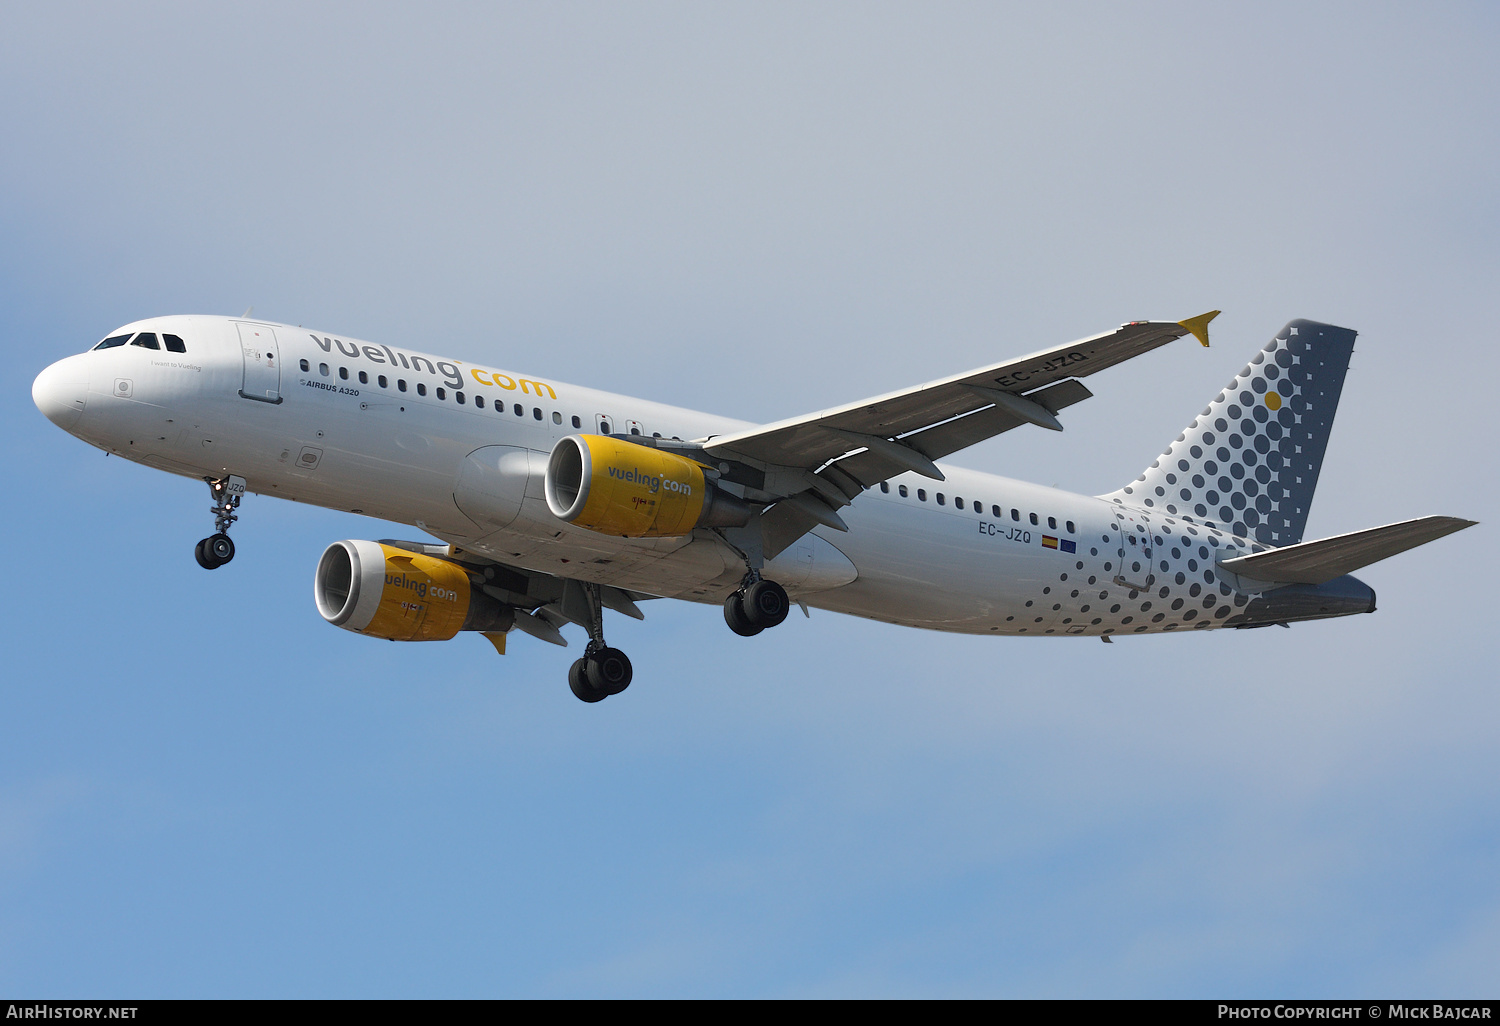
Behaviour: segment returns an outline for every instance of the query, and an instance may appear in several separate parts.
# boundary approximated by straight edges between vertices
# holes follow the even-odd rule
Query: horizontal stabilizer
[[[1477,522],[1453,517],[1429,516],[1412,520],[1278,548],[1221,561],[1222,569],[1254,580],[1287,584],[1320,585],[1373,563],[1471,526]]]

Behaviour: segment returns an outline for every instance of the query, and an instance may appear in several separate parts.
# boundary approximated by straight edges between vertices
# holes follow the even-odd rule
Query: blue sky
[[[1272,630],[1088,641],[953,638],[816,613],[748,642],[728,633],[716,608],[652,602],[646,622],[610,621],[638,676],[624,697],[586,707],[564,685],[568,653],[518,637],[502,660],[480,639],[398,647],[329,628],[311,606],[311,571],[328,542],[413,531],[263,497],[245,501],[233,566],[206,575],[190,554],[209,526],[206,488],[103,455],[52,427],[28,397],[35,372],[135,318],[179,311],[258,315],[768,422],[1150,317],[1174,319],[1221,307],[1212,350],[1180,343],[1098,377],[1061,434],[1018,430],[964,453],[961,464],[1095,494],[1132,478],[1287,319],[1312,316],[1361,330],[1308,532],[1323,535],[1434,512],[1493,520],[1496,434],[1487,382],[1497,320],[1497,15],[1489,4],[1195,6],[834,5],[132,6],[59,4],[9,11],[0,41],[0,423],[10,441],[1,525],[18,569],[0,605],[6,668],[0,710],[0,991],[43,996],[1026,996],[1493,995],[1500,980],[1500,712],[1491,642],[1496,543],[1489,523],[1365,571],[1382,607],[1376,615]]]

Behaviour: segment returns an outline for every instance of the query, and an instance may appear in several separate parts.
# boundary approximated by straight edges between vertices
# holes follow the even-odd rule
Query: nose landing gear
[[[232,475],[223,479],[206,479],[215,503],[210,510],[215,516],[215,534],[198,542],[195,548],[195,557],[200,566],[206,569],[215,569],[233,560],[235,547],[227,532],[231,526],[238,518],[234,511],[238,508],[245,491],[246,483],[243,478]]]

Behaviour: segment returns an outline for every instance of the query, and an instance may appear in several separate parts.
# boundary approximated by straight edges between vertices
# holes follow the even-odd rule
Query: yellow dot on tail
[[[1266,393],[1265,400],[1265,404],[1270,410],[1275,411],[1279,410],[1282,405],[1282,399],[1278,393],[1272,391]]]

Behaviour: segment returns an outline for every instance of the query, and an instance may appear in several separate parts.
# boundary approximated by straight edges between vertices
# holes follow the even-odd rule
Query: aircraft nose
[[[77,355],[57,362],[44,369],[35,379],[32,390],[33,401],[40,411],[58,427],[70,431],[82,415],[87,395],[88,381],[87,365]]]

